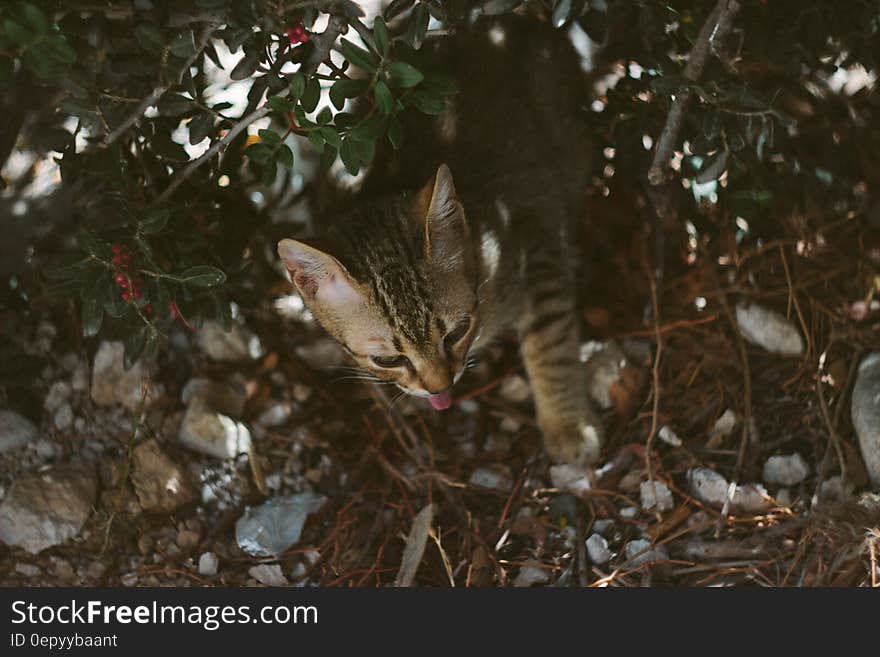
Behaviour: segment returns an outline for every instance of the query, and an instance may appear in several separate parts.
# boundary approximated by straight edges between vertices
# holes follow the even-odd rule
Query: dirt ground
[[[603,404],[607,443],[595,468],[551,467],[541,450],[527,383],[512,340],[492,347],[459,384],[453,408],[440,414],[416,399],[396,399],[347,372],[342,354],[302,312],[288,284],[280,279],[256,306],[242,311],[235,339],[176,329],[153,368],[145,366],[134,383],[112,363],[96,365],[99,344],[79,340],[74,306],[60,308],[38,298],[29,313],[9,310],[0,319],[10,355],[0,405],[28,418],[37,430],[0,454],[0,524],[15,515],[40,550],[0,545],[0,585],[232,586],[270,584],[305,586],[582,586],[877,585],[880,506],[871,488],[851,419],[850,395],[861,358],[880,345],[880,314],[872,301],[880,259],[880,240],[857,218],[789,225],[783,237],[759,242],[724,233],[706,243],[670,240],[666,271],[653,304],[644,233],[608,236],[591,261],[583,316],[593,393]],[[307,505],[300,539],[288,540],[300,527],[279,527],[278,554],[252,554],[241,521],[271,499]],[[180,440],[187,413],[218,413],[250,437],[223,459]],[[783,357],[749,341],[738,314],[750,304],[771,310],[801,341],[800,352]],[[73,464],[75,484],[56,486]],[[298,514],[288,509],[279,515],[284,523]],[[740,485],[730,503],[730,482]]]

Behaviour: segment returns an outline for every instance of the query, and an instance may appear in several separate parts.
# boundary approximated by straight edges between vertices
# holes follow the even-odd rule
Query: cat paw
[[[598,422],[585,422],[575,424],[551,427],[546,427],[543,432],[545,450],[552,461],[556,463],[579,464],[588,464],[596,462],[600,456],[602,441],[602,429]]]

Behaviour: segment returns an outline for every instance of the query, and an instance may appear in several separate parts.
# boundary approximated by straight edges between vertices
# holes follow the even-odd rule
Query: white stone
[[[687,476],[691,493],[702,502],[722,508],[729,494],[730,483],[720,474],[708,468],[702,467],[689,469]],[[731,504],[731,510],[749,513],[759,513],[770,508],[772,502],[765,488],[758,484],[744,484],[736,487]]]
[[[56,412],[53,418],[53,423],[58,429],[63,431],[71,427],[74,421],[74,416],[72,408],[70,404],[65,401]]]
[[[508,402],[515,403],[522,403],[528,400],[531,396],[531,389],[526,379],[519,375],[514,374],[506,378],[502,383],[499,390],[499,395]]]
[[[586,541],[586,547],[589,558],[594,564],[599,565],[603,564],[610,560],[612,556],[606,539],[598,533],[593,533]]]
[[[207,576],[211,576],[216,575],[218,568],[219,560],[216,554],[212,552],[206,552],[200,555],[198,565],[198,571],[200,575]]]
[[[558,464],[550,467],[549,471],[551,480],[553,487],[562,490],[573,493],[581,493],[590,490],[592,486],[591,482],[592,472],[588,467],[580,465],[568,464]]]
[[[626,543],[625,548],[626,557],[631,560],[629,566],[635,567],[654,562],[668,560],[669,554],[664,546],[659,546],[651,549],[652,542],[646,539],[636,539]],[[640,554],[643,550],[647,550],[644,553]]]
[[[657,510],[661,512],[671,511],[674,507],[674,501],[672,493],[664,482],[655,480],[653,484],[649,481],[643,481],[640,485],[640,496],[642,508],[648,511]]]
[[[259,506],[248,508],[236,524],[236,540],[240,548],[249,554],[256,556],[277,556],[299,541],[307,517],[321,510],[327,501],[326,497],[312,493],[302,493],[283,498],[273,498]]]
[[[69,400],[72,394],[72,388],[70,384],[63,380],[61,381],[56,381],[50,388],[44,401],[44,408],[51,413],[55,413],[61,406],[61,405]]]
[[[38,435],[38,429],[31,421],[14,411],[8,410],[0,410],[0,453],[18,448],[28,444],[35,440]]]
[[[804,349],[804,342],[801,335],[793,323],[780,314],[755,303],[748,304],[743,302],[736,306],[736,318],[739,329],[744,339],[773,353],[785,356],[798,356],[802,354]]]
[[[103,341],[100,345],[94,360],[91,393],[92,399],[100,406],[111,406],[118,403],[134,413],[139,409],[144,395],[148,372],[148,368],[142,358],[126,372],[123,365],[124,347],[122,342]],[[149,400],[157,395],[154,387],[146,391]]]
[[[605,342],[591,341],[581,345],[580,359],[585,365],[589,397],[602,409],[610,409],[613,404],[611,393],[612,386],[620,379],[621,370],[626,366],[627,361],[625,355],[616,342],[610,340]]]
[[[858,373],[852,394],[851,411],[852,423],[859,440],[860,449],[870,480],[875,487],[880,487],[880,352],[874,352],[863,358],[859,366]]]
[[[546,569],[537,566],[525,565],[520,568],[520,570],[513,582],[513,586],[518,587],[529,587],[538,584],[543,584],[549,581],[549,576]]]
[[[678,447],[682,445],[681,438],[667,425],[662,425],[658,433],[658,437],[664,442],[674,447]]]
[[[250,453],[251,433],[245,425],[221,413],[215,412],[199,399],[195,399],[190,405],[184,415],[178,434],[180,442],[188,448],[219,458],[234,458],[240,454]]]
[[[233,322],[228,333],[217,321],[206,321],[198,332],[198,342],[200,347],[210,359],[222,362],[239,362],[258,359],[264,353],[259,337],[240,323]]]
[[[473,471],[469,479],[469,484],[478,487],[495,490],[508,491],[512,489],[513,483],[507,474],[494,468],[486,467],[480,467]]]
[[[249,575],[255,579],[260,583],[267,586],[285,586],[289,584],[281,569],[280,565],[276,564],[261,564],[252,567],[248,571]]]
[[[789,455],[779,455],[768,458],[764,465],[762,478],[765,483],[786,486],[793,486],[804,480],[810,472],[809,466],[800,454],[796,453]]]

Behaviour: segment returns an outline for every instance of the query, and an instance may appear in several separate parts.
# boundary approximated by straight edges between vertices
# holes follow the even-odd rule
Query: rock
[[[842,476],[836,475],[822,482],[820,489],[820,497],[822,502],[833,501],[843,501],[851,497],[855,488],[851,482],[844,483]]]
[[[861,452],[870,480],[875,487],[880,485],[880,352],[875,352],[868,355],[861,361],[852,394],[851,411],[852,422],[858,438]]]
[[[529,587],[536,584],[543,584],[549,581],[549,576],[545,569],[537,566],[525,565],[520,568],[520,570],[513,582],[513,586],[518,587]]]
[[[219,458],[233,458],[243,453],[250,453],[251,433],[245,425],[221,413],[216,412],[200,399],[195,399],[186,410],[178,432],[179,441],[188,448]]]
[[[728,495],[730,484],[723,476],[708,468],[698,467],[688,471],[687,477],[691,493],[702,502],[716,506],[723,507]],[[770,508],[772,501],[763,486],[756,484],[746,484],[737,486],[731,504],[731,511],[737,511],[747,513],[760,513]]]
[[[609,549],[607,540],[598,533],[593,533],[586,541],[586,547],[588,555],[593,564],[600,565],[609,561],[612,557],[611,553]]]
[[[580,359],[585,365],[588,393],[592,400],[602,409],[610,409],[614,403],[611,394],[613,385],[619,381],[622,369],[626,366],[626,356],[615,341],[601,342],[591,341],[581,345]]]
[[[796,453],[789,455],[779,455],[768,458],[764,465],[762,478],[765,483],[786,486],[792,486],[798,484],[806,478],[810,471],[809,466],[800,454]]]
[[[531,391],[528,381],[523,377],[515,374],[506,378],[502,383],[499,389],[499,395],[505,400],[512,403],[522,403],[528,400],[531,396]]]
[[[321,510],[327,501],[325,496],[312,493],[300,493],[291,496],[271,499],[260,506],[248,508],[244,514],[236,523],[236,539],[240,548],[249,554],[256,556],[277,556],[299,541],[307,517]]]
[[[40,568],[32,564],[18,563],[15,567],[15,571],[20,574],[26,577],[30,578],[38,576],[41,572]]]
[[[635,506],[630,505],[622,507],[619,511],[620,518],[631,520],[637,517],[639,513],[639,509]]]
[[[590,490],[592,486],[591,481],[592,472],[587,466],[568,464],[552,465],[549,470],[551,480],[553,487],[572,493],[581,493]]]
[[[469,484],[477,487],[496,490],[509,491],[513,488],[513,483],[509,475],[496,468],[486,467],[480,467],[473,471],[469,479]]]
[[[732,433],[738,421],[738,416],[734,410],[727,408],[724,412],[716,421],[710,434],[710,438],[724,437]]]
[[[60,430],[64,431],[71,427],[74,421],[74,415],[73,410],[70,404],[66,402],[64,402],[54,415],[53,420],[54,425]]]
[[[308,343],[299,345],[295,349],[296,355],[304,361],[313,369],[326,369],[342,365],[345,361],[346,356],[340,345],[335,341],[327,337],[322,337]]]
[[[624,548],[627,559],[631,560],[629,566],[636,567],[654,562],[668,560],[669,554],[664,546],[659,546],[650,550],[652,543],[646,539],[638,539],[627,542]]]
[[[776,493],[774,497],[781,507],[790,508],[792,504],[793,500],[791,492],[788,488],[780,488]]]
[[[663,425],[659,430],[658,435],[659,439],[668,444],[674,447],[678,447],[682,445],[682,442],[679,436],[667,425]]]
[[[280,565],[276,564],[261,564],[252,567],[248,571],[249,575],[258,581],[258,582],[267,586],[285,586],[289,584],[281,569]]]
[[[35,440],[38,435],[38,429],[31,421],[14,411],[8,410],[0,410],[0,453],[1,453],[21,447]]]
[[[204,402],[207,406],[216,411],[234,418],[240,418],[243,414],[246,401],[246,392],[244,382],[233,380],[220,383],[206,378],[194,378],[187,381],[181,393],[181,398],[184,404],[188,406],[196,399]]]
[[[61,405],[69,400],[72,394],[72,388],[70,384],[65,381],[56,381],[50,388],[44,401],[44,408],[51,413],[55,413],[61,406]]]
[[[261,427],[271,428],[280,426],[287,422],[292,413],[292,408],[290,403],[282,402],[278,402],[273,404],[260,414],[256,421]]]
[[[222,362],[239,362],[258,359],[263,354],[263,348],[258,337],[241,323],[233,322],[229,332],[225,331],[222,325],[214,321],[207,321],[201,327],[198,334],[198,342],[200,347],[210,359]]]
[[[125,371],[123,366],[124,346],[122,342],[103,341],[99,347],[94,359],[91,390],[91,396],[95,403],[102,406],[110,406],[119,403],[132,412],[136,412],[141,404],[149,372],[148,368],[143,359],[134,364],[129,370]],[[157,392],[154,386],[146,391],[149,398],[155,397]]]
[[[199,575],[210,576],[216,575],[218,568],[219,560],[216,554],[212,552],[206,552],[199,556],[198,569]]]
[[[655,480],[652,487],[651,481],[645,481],[640,484],[640,493],[641,505],[644,510],[649,511],[657,510],[661,512],[671,511],[674,507],[674,501],[672,493],[664,482]]]
[[[292,392],[293,396],[296,401],[302,404],[306,403],[312,396],[313,392],[312,388],[305,384],[297,382],[292,385]]]
[[[167,456],[155,439],[150,439],[134,447],[133,453],[133,464],[131,477],[137,496],[142,508],[147,511],[165,511],[170,512],[181,506],[193,502],[198,496],[187,471]]]
[[[95,473],[90,467],[66,465],[53,467],[43,472],[25,475],[14,482],[0,507],[0,540],[8,545],[18,546],[34,554],[49,547],[60,544],[76,536],[89,516],[97,496],[97,485]]]
[[[741,303],[736,306],[736,318],[739,329],[744,339],[773,353],[785,356],[798,356],[802,354],[804,349],[803,338],[795,326],[781,314],[754,303]]]

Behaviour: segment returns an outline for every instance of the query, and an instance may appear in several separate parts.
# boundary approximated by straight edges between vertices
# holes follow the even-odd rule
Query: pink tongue
[[[438,394],[429,395],[428,400],[434,409],[439,410],[444,410],[450,407],[452,400],[451,392],[446,391]]]

